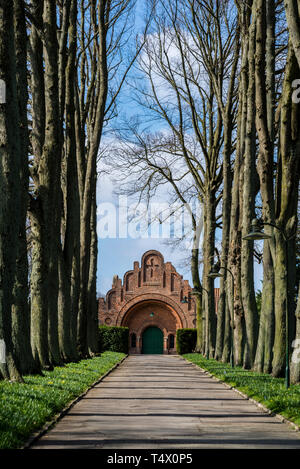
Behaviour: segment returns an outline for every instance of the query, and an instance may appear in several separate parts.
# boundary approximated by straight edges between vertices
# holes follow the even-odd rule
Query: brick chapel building
[[[114,275],[112,289],[108,291],[105,298],[99,298],[98,309],[99,323],[114,326],[129,327],[130,341],[129,353],[176,353],[176,331],[180,328],[194,328],[196,324],[196,308],[195,301],[191,293],[192,289],[188,281],[183,279],[170,262],[165,262],[161,253],[155,250],[149,250],[142,257],[140,266],[138,261],[134,262],[133,269],[126,272],[122,280]]]

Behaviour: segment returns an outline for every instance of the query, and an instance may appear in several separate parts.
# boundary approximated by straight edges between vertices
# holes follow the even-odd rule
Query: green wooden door
[[[142,353],[145,354],[162,354],[163,352],[163,334],[161,330],[157,327],[152,327],[152,326],[147,328],[144,332],[142,336]]]

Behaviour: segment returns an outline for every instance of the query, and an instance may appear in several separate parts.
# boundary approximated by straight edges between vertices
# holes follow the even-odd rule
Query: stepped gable
[[[150,344],[147,348],[151,353],[151,340],[159,345],[159,340],[162,340],[162,353],[176,353],[176,329],[181,328],[194,328],[196,324],[196,307],[194,298],[191,294],[192,289],[188,282],[176,270],[171,262],[165,262],[162,254],[155,250],[149,250],[142,255],[141,264],[135,260],[132,270],[127,271],[121,280],[116,274],[113,278],[112,288],[107,293],[105,298],[99,298],[98,309],[99,323],[112,326],[122,326],[129,327],[130,335],[130,353],[145,353],[146,342]],[[162,334],[157,333],[159,328]]]

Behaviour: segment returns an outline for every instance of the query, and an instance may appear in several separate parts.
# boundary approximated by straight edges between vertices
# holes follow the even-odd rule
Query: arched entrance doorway
[[[175,339],[177,329],[186,326],[186,320],[185,315],[181,313],[180,307],[175,309],[176,305],[173,306],[172,301],[162,295],[158,295],[155,299],[155,293],[153,294],[141,295],[133,299],[127,303],[125,308],[120,311],[117,325],[129,328],[130,342],[129,353],[132,354],[148,353],[146,354],[159,353],[176,353],[176,346]],[[156,342],[160,344],[157,351],[153,350],[153,345],[149,345],[151,341]],[[147,344],[147,333],[150,337],[146,350],[145,348],[145,336]],[[168,341],[170,334],[174,337],[174,341]],[[155,328],[150,330],[144,335],[145,331],[150,327]],[[150,351],[147,350],[150,346]]]
[[[161,253],[155,250],[149,250],[142,256],[141,264],[135,260],[132,270],[128,270],[124,275],[123,280],[116,275],[113,278],[112,288],[107,293],[105,298],[99,298],[99,320],[100,324],[125,327],[129,328],[129,354],[142,354],[143,342],[143,332],[149,327],[157,327],[163,332],[163,354],[176,354],[176,330],[183,328],[194,328],[196,321],[196,305],[189,282],[178,273],[171,262],[165,262]]]
[[[160,328],[153,326],[149,326],[151,327],[146,328],[143,333],[142,336],[142,353],[145,354],[163,354],[163,340],[164,338],[163,333]]]

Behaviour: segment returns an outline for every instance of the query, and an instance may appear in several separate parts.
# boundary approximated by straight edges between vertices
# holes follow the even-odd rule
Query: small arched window
[[[131,347],[134,348],[136,347],[136,335],[137,334],[133,333],[131,335]]]
[[[169,349],[170,349],[174,348],[175,344],[175,339],[173,334],[170,334],[169,337]]]

